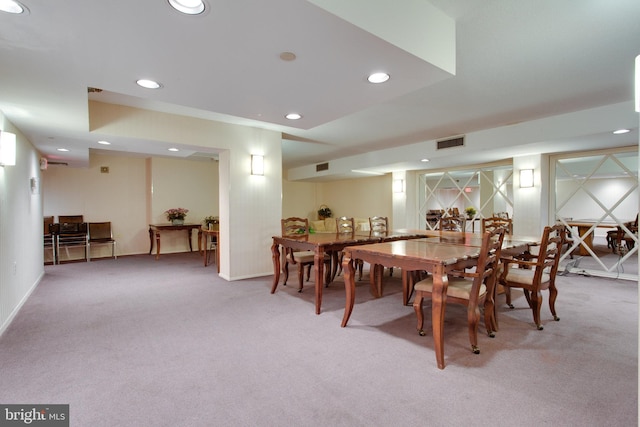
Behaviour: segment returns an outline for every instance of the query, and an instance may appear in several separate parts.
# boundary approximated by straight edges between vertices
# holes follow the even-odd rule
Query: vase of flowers
[[[217,225],[219,224],[219,218],[216,216],[208,216],[204,218],[204,222],[207,229],[211,230],[212,229]]]
[[[180,208],[173,208],[166,211],[165,212],[168,220],[174,225],[180,225],[184,224],[184,220],[186,216],[189,211],[188,209]]]
[[[465,212],[467,216],[468,219],[473,219],[473,218],[477,212],[475,208],[473,207],[467,207],[465,210]]]
[[[332,213],[330,209],[325,205],[321,205],[321,206],[317,213],[318,213],[318,217],[321,221],[322,220],[326,218],[330,218],[332,217]]]

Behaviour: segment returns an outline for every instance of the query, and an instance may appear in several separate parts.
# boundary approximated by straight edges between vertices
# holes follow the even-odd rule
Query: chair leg
[[[542,302],[542,295],[540,291],[531,291],[530,304],[533,312],[534,322],[538,330],[543,330],[543,326],[541,325],[540,318],[540,314]],[[529,292],[525,291],[525,295]]]
[[[289,263],[285,260],[282,267],[283,279],[283,286],[286,286],[289,274],[288,264]]]
[[[332,270],[332,264],[330,260],[329,262],[325,262],[324,267],[325,276],[324,279],[325,283],[325,287],[328,287],[331,282],[333,281],[334,277]]]
[[[495,336],[495,332],[498,328],[495,310],[495,302],[487,298],[484,305],[484,318],[486,330],[489,337],[494,338]]]
[[[533,308],[530,292],[528,290],[524,289],[523,288],[523,293],[528,304],[530,308]]]
[[[555,300],[556,302],[558,292],[556,287],[554,283],[551,283],[549,289],[549,307],[555,321],[559,321],[561,319],[556,315],[555,304]]]
[[[513,309],[514,307],[511,301],[511,291],[510,287],[506,286],[503,286],[504,291],[506,299],[506,303],[509,308]]]
[[[479,320],[480,315],[478,306],[472,308],[470,304],[467,308],[468,326],[468,330],[472,351],[475,354],[479,354],[480,352],[477,341],[477,332]]]
[[[342,272],[342,263],[344,255],[345,254],[341,251],[339,252],[335,252],[334,254],[334,258],[337,258],[336,263],[337,264],[334,268],[334,270],[337,270],[337,273],[333,276],[337,275],[339,276]]]
[[[299,285],[298,292],[301,293],[303,288],[304,271],[305,267],[303,264],[299,263],[298,274],[298,279]]]
[[[413,307],[417,317],[417,325],[416,327],[419,335],[424,336],[426,335],[423,328],[424,318],[423,311],[422,307],[423,295],[419,290],[416,294],[413,304]]]

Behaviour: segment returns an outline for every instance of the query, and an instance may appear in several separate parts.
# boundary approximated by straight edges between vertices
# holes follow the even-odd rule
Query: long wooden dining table
[[[315,314],[320,314],[321,310],[324,269],[324,254],[341,252],[346,246],[365,245],[381,242],[421,238],[440,235],[439,231],[401,229],[379,234],[375,234],[368,231],[360,231],[353,233],[318,233],[299,236],[273,236],[273,243],[271,248],[274,270],[274,278],[271,293],[275,293],[280,279],[281,263],[281,249],[291,249],[301,251],[313,251],[315,272],[314,286],[315,290]],[[326,274],[326,285],[329,283],[334,274]]]
[[[402,240],[357,246],[349,246],[344,248],[343,268],[346,294],[344,313],[341,326],[346,327],[352,313],[355,301],[355,268],[353,260],[358,259],[377,266],[402,268],[404,275],[411,271],[427,271],[433,275],[432,311],[432,330],[438,368],[444,369],[444,338],[443,329],[448,281],[447,276],[449,272],[475,266],[479,257],[482,238],[480,234],[448,232],[439,232],[437,236],[407,240]],[[506,236],[503,242],[503,249],[507,255],[517,254],[538,243],[536,238]],[[408,281],[403,276],[403,298],[405,305],[409,297],[407,286]]]

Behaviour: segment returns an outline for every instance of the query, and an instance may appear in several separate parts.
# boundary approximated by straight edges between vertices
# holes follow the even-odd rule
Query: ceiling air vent
[[[455,147],[464,145],[464,136],[459,136],[461,137],[457,137],[444,140],[437,141],[437,149],[442,149]]]
[[[325,171],[327,171],[329,168],[329,163],[327,162],[328,163],[317,164],[316,167],[316,172]]]

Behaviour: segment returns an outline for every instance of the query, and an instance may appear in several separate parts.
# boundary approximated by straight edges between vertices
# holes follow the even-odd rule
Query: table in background
[[[151,254],[153,249],[153,236],[155,232],[156,244],[156,260],[159,259],[160,253],[160,237],[161,231],[177,231],[184,230],[187,232],[187,236],[189,244],[190,251],[193,251],[191,238],[192,230],[197,229],[199,232],[199,240],[201,233],[201,224],[195,224],[191,223],[187,224],[175,225],[171,223],[165,223],[161,224],[149,224],[149,229],[150,247],[149,254]]]
[[[466,226],[468,227],[470,223],[471,227],[471,232],[473,233],[477,232],[475,230],[475,224],[477,223],[479,224],[479,228],[478,232],[481,232],[481,224],[481,218],[467,218],[466,221]]]
[[[220,260],[219,252],[220,248],[219,243],[219,226],[215,225],[212,229],[208,229],[203,227],[201,228],[200,232],[204,240],[204,246],[203,250],[204,264],[205,268],[208,264],[208,257],[209,245],[208,243],[209,239],[213,239],[215,236],[216,246],[215,252],[216,256],[217,273],[220,273],[220,267],[219,258]],[[199,250],[200,248],[200,236],[199,238]]]
[[[322,298],[324,267],[324,259],[325,253],[331,253],[340,251],[347,246],[363,245],[385,241],[419,238],[429,236],[440,235],[439,231],[412,230],[402,229],[380,234],[375,234],[364,231],[352,233],[317,233],[298,237],[294,236],[273,236],[273,243],[271,249],[274,268],[274,278],[271,293],[275,293],[280,277],[280,247],[293,249],[299,251],[314,251],[315,280],[315,308],[316,314],[320,314]],[[326,279],[327,285],[332,275],[328,274]]]
[[[577,227],[581,239],[584,244],[593,250],[593,237],[595,228],[617,228],[619,224],[615,222],[607,221],[599,222],[594,219],[579,219],[577,220],[571,220],[567,221],[567,225],[571,227]],[[581,244],[577,247],[579,255],[586,256],[590,255],[589,251]]]

